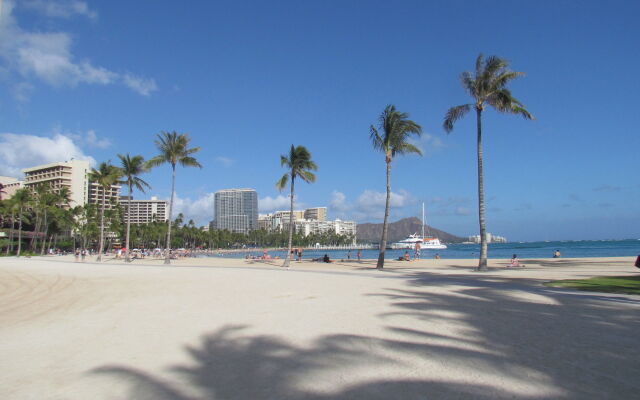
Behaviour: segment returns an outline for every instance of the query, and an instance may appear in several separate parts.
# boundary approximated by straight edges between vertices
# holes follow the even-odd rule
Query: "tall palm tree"
[[[391,175],[391,164],[395,156],[411,153],[423,155],[420,149],[408,141],[412,135],[421,136],[422,132],[422,127],[413,121],[408,119],[408,114],[397,111],[394,105],[388,105],[381,114],[379,118],[379,129],[382,131],[382,135],[374,125],[370,125],[370,136],[374,149],[378,150],[384,153],[386,166],[386,199],[382,233],[377,264],[377,269],[383,269],[387,238],[388,222],[388,218],[390,209],[391,189],[390,177]]]
[[[446,113],[443,125],[446,132],[449,133],[453,130],[455,122],[459,120],[473,108],[476,112],[477,138],[478,199],[479,207],[479,220],[481,247],[478,271],[487,271],[487,248],[485,214],[484,193],[483,157],[482,142],[482,113],[487,105],[502,113],[518,114],[527,119],[535,119],[525,108],[523,104],[516,99],[506,87],[509,82],[525,74],[524,73],[509,70],[507,60],[495,56],[491,56],[485,59],[481,53],[477,58],[474,72],[465,71],[461,74],[460,79],[463,87],[474,102],[452,107]]]
[[[126,248],[125,262],[131,262],[130,253],[130,231],[131,205],[133,186],[144,194],[144,188],[150,188],[149,184],[137,176],[147,171],[147,166],[142,155],[137,155],[132,157],[128,154],[124,155],[119,154],[118,156],[121,161],[121,169],[124,180],[123,181],[127,186],[129,199],[127,207],[127,220],[126,231],[125,250]]]
[[[290,208],[289,223],[288,246],[288,251],[282,266],[288,268],[290,263],[290,256],[292,249],[292,240],[294,224],[293,222],[294,194],[295,179],[299,178],[308,183],[313,183],[316,179],[315,175],[312,171],[317,171],[317,165],[311,159],[311,155],[307,149],[303,146],[296,147],[292,144],[290,149],[289,156],[281,155],[281,166],[285,166],[289,171],[282,176],[275,185],[280,190],[284,190],[289,179],[291,179],[290,190]]]
[[[190,139],[187,133],[179,134],[175,131],[171,132],[162,132],[156,136],[158,139],[154,142],[161,154],[154,157],[147,162],[147,167],[153,167],[168,163],[172,166],[172,181],[167,234],[165,264],[170,264],[171,232],[171,224],[175,190],[176,165],[179,163],[184,167],[197,167],[202,168],[202,165],[191,155],[201,150],[200,147],[189,148]]]
[[[18,209],[18,238],[17,257],[20,257],[21,252],[22,236],[22,229],[24,212],[29,205],[31,201],[31,192],[28,188],[23,188],[16,191],[12,197],[12,201]]]
[[[104,221],[106,202],[106,191],[110,189],[112,185],[116,184],[122,175],[122,173],[120,169],[109,162],[102,162],[97,169],[93,168],[89,174],[89,181],[97,184],[102,190],[102,196],[100,220],[100,228],[99,245],[97,261],[101,261],[104,245]]]

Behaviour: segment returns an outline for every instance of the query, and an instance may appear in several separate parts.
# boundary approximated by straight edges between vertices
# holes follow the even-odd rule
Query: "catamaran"
[[[437,237],[429,236],[425,236],[425,219],[424,202],[422,205],[422,233],[420,236],[418,233],[412,234],[401,240],[390,245],[390,249],[415,249],[417,244],[419,244],[421,250],[428,249],[445,249],[448,247],[441,243]]]

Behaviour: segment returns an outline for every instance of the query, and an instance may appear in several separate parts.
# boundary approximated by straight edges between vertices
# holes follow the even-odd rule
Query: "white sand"
[[[131,266],[116,262],[75,264],[72,257],[0,258],[0,399],[236,399],[492,399],[496,398],[567,399],[640,398],[640,296],[601,294],[546,288],[540,283],[551,279],[634,274],[633,258],[523,260],[527,268],[504,270],[507,260],[492,260],[490,273],[471,272],[476,260],[425,260],[417,262],[388,262],[386,271],[373,270],[373,261],[327,264],[305,262],[293,264],[289,271],[272,264],[222,258],[181,260],[168,267],[157,260],[136,260]]]

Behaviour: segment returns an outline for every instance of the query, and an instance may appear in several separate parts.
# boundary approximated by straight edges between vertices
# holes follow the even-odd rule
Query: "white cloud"
[[[290,209],[290,200],[289,196],[278,195],[274,198],[268,196],[259,200],[258,203],[259,211],[264,213],[274,211],[282,210],[286,210]],[[295,205],[297,210],[303,206],[301,204],[296,202]]]
[[[424,155],[428,156],[440,150],[446,146],[439,137],[433,135],[428,133],[423,133],[419,138],[411,137],[409,140],[409,142],[417,147],[421,150]]]
[[[127,73],[122,78],[125,85],[139,94],[145,96],[149,96],[153,92],[157,90],[157,85],[154,79],[150,78],[143,78],[135,76],[131,74]]]
[[[154,79],[138,77],[128,73],[122,74],[110,70],[104,67],[93,65],[89,60],[79,60],[71,53],[72,43],[71,35],[65,32],[33,32],[22,29],[18,24],[12,13],[14,5],[12,0],[5,0],[4,7],[0,16],[0,57],[3,61],[4,79],[17,78],[15,74],[25,80],[36,79],[55,87],[74,87],[80,84],[109,85],[114,84],[121,84],[142,95],[147,96],[157,89]],[[83,2],[76,1],[54,2],[50,8],[47,3],[36,1],[31,3],[33,7],[42,7],[41,10],[55,10],[50,12],[63,13],[57,10],[76,10],[76,15],[84,10],[89,13],[88,8],[82,8]],[[25,91],[18,98],[24,102]]]
[[[207,193],[194,200],[187,198],[181,198],[176,194],[174,199],[173,218],[175,219],[179,213],[182,213],[184,217],[184,224],[193,219],[197,226],[207,225],[213,218],[213,211],[214,193]]]
[[[331,198],[329,205],[329,208],[334,211],[338,213],[343,213],[351,209],[351,205],[347,203],[345,195],[341,192],[333,190]]]
[[[85,16],[92,19],[97,18],[97,13],[89,8],[86,2],[77,0],[26,0],[21,3],[21,6],[39,12],[47,17],[62,18],[69,18],[76,15]]]
[[[13,95],[16,100],[21,103],[27,102],[30,98],[30,96],[34,89],[33,85],[27,82],[21,82],[13,85]]]
[[[334,191],[329,204],[329,208],[335,216],[344,219],[354,219],[358,221],[377,219],[383,219],[386,202],[386,193],[369,190],[364,190],[358,197],[354,203],[350,203],[342,192]],[[391,193],[390,209],[394,210],[395,217],[403,214],[402,208],[415,205],[417,201],[411,194],[404,190]]]
[[[223,167],[228,168],[234,164],[234,160],[231,159],[226,157],[220,156],[219,156],[215,158],[215,161],[221,164],[222,164]]]
[[[100,138],[94,130],[89,130],[85,132],[74,132],[66,131],[59,126],[54,126],[53,131],[52,129],[54,135],[58,135],[57,134],[69,137],[78,145],[84,146],[92,148],[104,149],[110,147],[112,143],[109,139],[105,138]]]
[[[76,145],[71,137],[60,134],[55,134],[51,137],[47,137],[23,134],[5,133],[0,133],[0,175],[12,176],[18,178],[22,178],[23,176],[21,169],[47,163],[63,161],[74,159],[88,160],[93,166],[96,160],[85,154],[80,147]]]

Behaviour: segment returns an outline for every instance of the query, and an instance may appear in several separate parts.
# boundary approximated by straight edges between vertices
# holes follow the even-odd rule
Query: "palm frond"
[[[202,166],[194,157],[186,156],[187,157],[182,157],[178,160],[180,164],[184,167],[195,167],[202,168]]]
[[[276,188],[280,191],[281,191],[286,187],[289,177],[289,173],[285,173],[276,183]]]
[[[448,134],[453,130],[455,122],[462,118],[465,114],[469,112],[471,108],[471,104],[464,104],[459,106],[451,107],[447,112],[443,124],[444,129]]]
[[[298,176],[304,181],[308,183],[312,183],[315,182],[316,179],[316,175],[311,172],[306,170],[303,170],[299,172]]]
[[[396,148],[398,149],[395,151],[399,154],[411,154],[409,153],[417,154],[421,156],[423,155],[422,151],[416,146],[414,144],[408,143],[404,143],[400,146]]]

